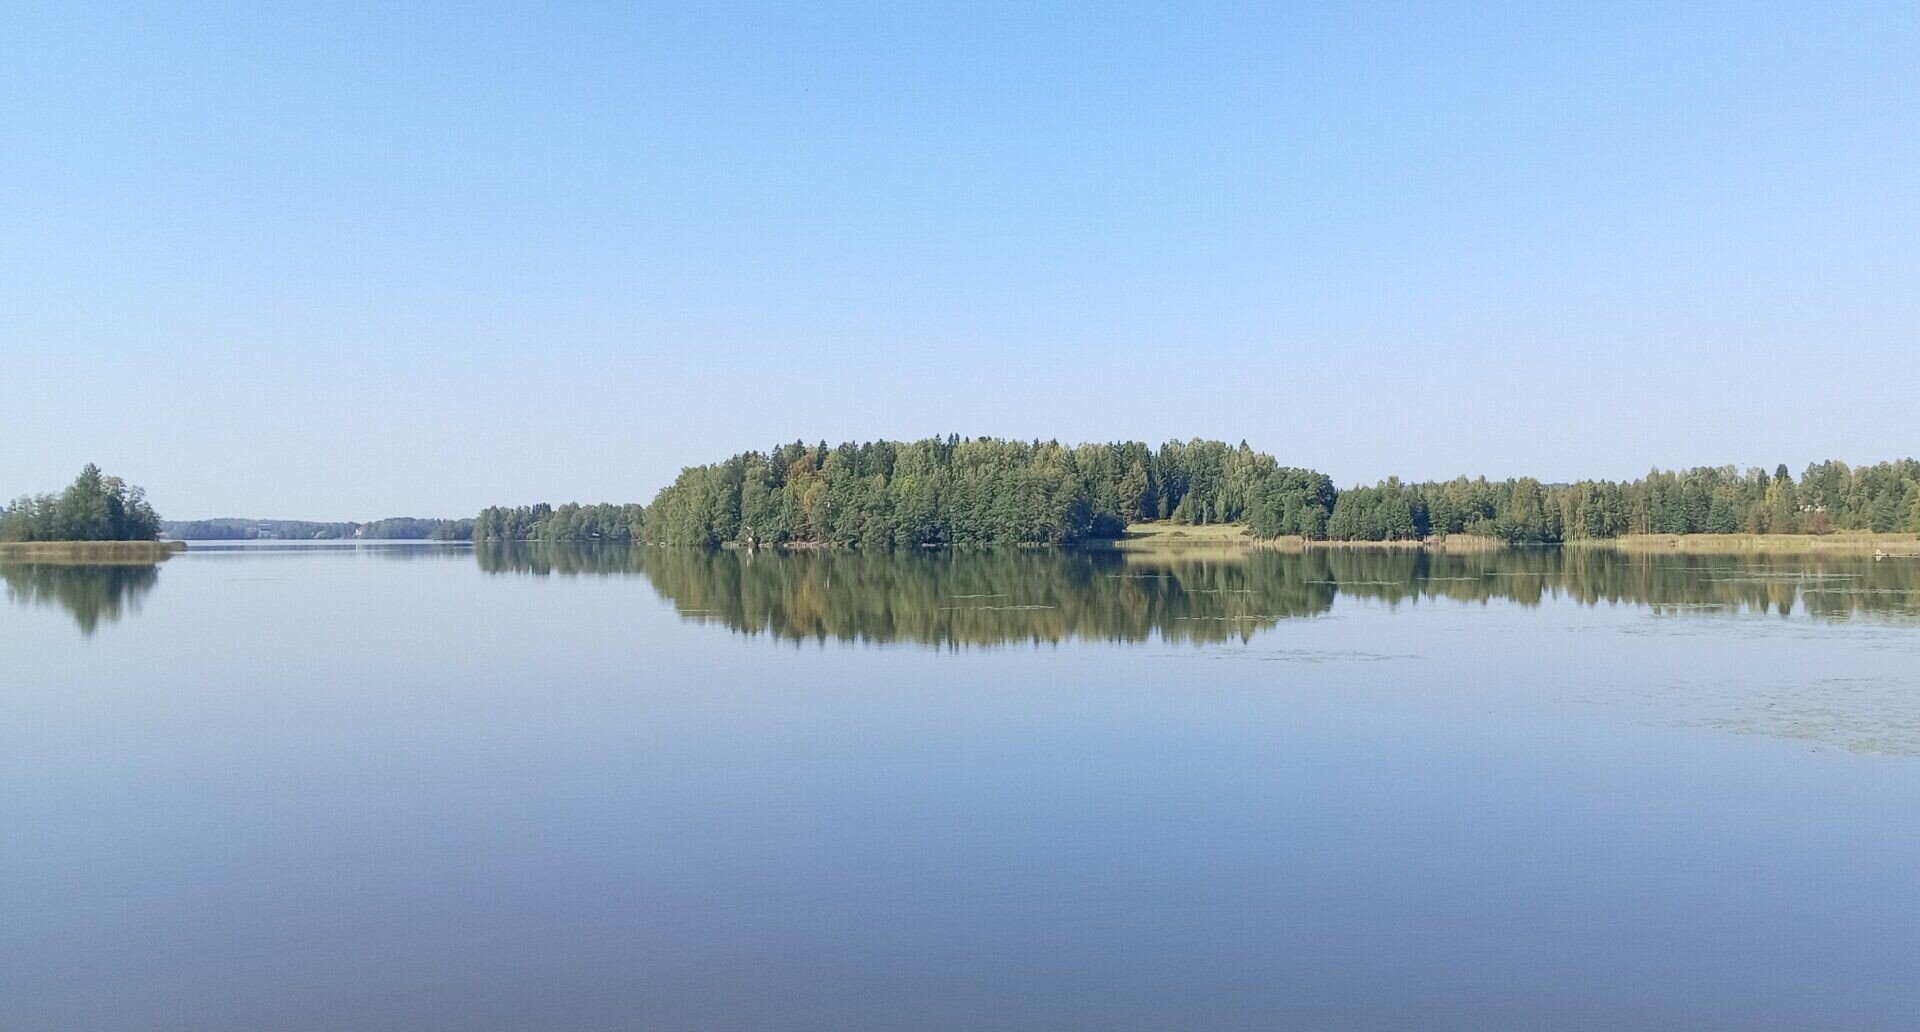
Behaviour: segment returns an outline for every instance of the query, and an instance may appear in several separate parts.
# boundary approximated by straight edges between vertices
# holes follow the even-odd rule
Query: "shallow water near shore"
[[[1327,549],[1209,557],[1033,552],[889,555],[365,544],[197,546],[155,567],[0,562],[0,1028],[160,1029],[669,1028],[1907,1028],[1920,1001],[1920,586],[1920,562],[1853,556],[1638,555],[1552,548],[1459,554]]]

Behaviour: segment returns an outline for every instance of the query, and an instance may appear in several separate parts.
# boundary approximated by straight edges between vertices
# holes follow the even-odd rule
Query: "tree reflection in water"
[[[782,553],[659,547],[516,544],[476,548],[479,566],[488,573],[577,576],[642,576],[687,619],[722,623],[736,631],[794,640],[905,641],[952,645],[1099,640],[1243,641],[1283,620],[1327,613],[1339,596],[1398,604],[1430,600],[1509,601],[1532,607],[1554,597],[1585,604],[1625,603],[1674,612],[1697,610],[1837,619],[1861,615],[1920,617],[1920,563],[1876,563],[1864,556],[1639,555],[1589,548],[1520,548],[1459,554],[1371,548],[1315,548],[1302,551],[1254,550],[1228,557],[1057,550],[902,552],[820,551]]]
[[[0,581],[5,583],[10,601],[22,605],[49,605],[68,611],[84,635],[91,636],[102,622],[113,622],[138,609],[141,600],[158,583],[158,565],[151,563],[86,564],[51,562],[0,562]]]

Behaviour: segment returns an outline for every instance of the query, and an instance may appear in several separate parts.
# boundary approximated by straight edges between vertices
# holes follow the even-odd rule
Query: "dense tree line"
[[[360,539],[415,540],[469,540],[473,534],[474,520],[423,519],[410,517],[394,517],[365,523],[227,518],[193,521],[161,521],[160,530],[173,540],[242,540],[265,539],[307,540]]]
[[[644,509],[638,504],[609,504],[583,505],[568,503],[556,507],[542,503],[530,506],[486,508],[472,523],[471,537],[475,542],[498,541],[597,541],[636,542],[641,540]]]
[[[797,442],[686,470],[647,507],[646,541],[671,544],[786,543],[907,547],[994,544],[1056,545],[1119,536],[1129,522],[1162,518],[1192,524],[1246,522],[1259,534],[1322,536],[1336,493],[1324,474],[1282,467],[1271,456],[1213,441],[1174,442],[1155,449],[1138,442],[1081,445],[950,436],[910,442],[880,441],[831,447]]]
[[[475,521],[469,519],[428,519],[409,517],[391,517],[360,525],[352,536],[364,539],[391,540],[471,540]]]
[[[1547,486],[1529,477],[1491,483],[1483,479],[1406,484],[1392,478],[1377,485],[1339,492],[1326,535],[1334,540],[1412,540],[1434,535],[1471,534],[1524,543],[1613,538],[1629,534],[1825,533],[1842,530],[1881,532],[1920,531],[1920,461],[1909,459],[1856,468],[1835,460],[1808,466],[1797,482],[1783,464],[1770,473],[1756,467],[1743,472],[1731,466],[1658,471],[1633,481],[1585,481]]]
[[[1160,520],[1185,524],[1242,523],[1256,539],[1297,536],[1312,540],[1395,541],[1464,534],[1517,543],[1546,543],[1658,533],[1825,533],[1837,530],[1920,531],[1920,463],[1910,459],[1854,469],[1836,460],[1809,466],[1797,482],[1787,471],[1714,467],[1652,472],[1638,480],[1545,484],[1533,478],[1406,483],[1396,479],[1338,492],[1324,474],[1286,466],[1246,445],[1196,440],[1153,447],[1137,442],[1080,445],[952,436],[909,442],[788,444],[686,469],[648,505],[488,508],[474,523],[475,540],[614,540],[711,547],[733,544],[917,547],[991,544],[1058,545],[1118,537],[1129,523]]]
[[[88,463],[73,483],[57,495],[22,496],[0,511],[0,541],[17,542],[100,541],[148,541],[156,539],[161,523],[139,487],[129,485],[119,478],[106,475],[96,466]]]

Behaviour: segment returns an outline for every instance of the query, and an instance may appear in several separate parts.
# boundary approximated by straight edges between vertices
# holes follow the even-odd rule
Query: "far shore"
[[[187,549],[186,543],[178,541],[74,541],[70,542],[0,542],[0,560],[87,563],[152,563],[164,560]]]
[[[1547,543],[1511,542],[1483,535],[1459,534],[1395,540],[1334,540],[1284,536],[1268,539],[1256,538],[1241,524],[1190,525],[1158,522],[1130,524],[1120,537],[1086,539],[1057,547],[1080,551],[1115,552],[1136,556],[1165,555],[1189,559],[1238,556],[1252,550],[1287,551],[1362,549],[1466,553],[1518,549],[1566,548],[1644,553],[1666,552],[1707,554],[1854,555],[1920,559],[1920,533],[1835,532],[1827,534],[1648,534]],[[94,543],[0,544],[0,558],[50,558],[71,553],[86,557],[110,555],[114,549],[132,548],[132,554],[146,559],[161,548],[160,557],[186,548],[183,542],[100,542]],[[805,540],[761,543],[758,547],[775,552],[833,552],[842,548],[829,543]],[[1029,544],[961,547],[1047,549],[1057,546]],[[752,550],[748,545],[730,541],[718,546],[723,549]],[[927,545],[928,550],[944,550],[955,546]],[[16,549],[46,550],[22,553]]]

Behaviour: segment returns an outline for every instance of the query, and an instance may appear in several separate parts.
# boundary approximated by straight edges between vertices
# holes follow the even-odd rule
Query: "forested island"
[[[222,518],[194,521],[160,521],[160,531],[168,537],[177,540],[244,540],[267,539],[312,540],[356,539],[465,541],[474,537],[474,521],[469,519],[426,519],[410,517],[392,517],[364,523]]]
[[[1139,443],[1066,447],[1056,443],[948,437],[905,443],[883,441],[834,447],[797,442],[686,470],[648,505],[489,508],[475,521],[475,540],[643,540],[650,543],[707,546],[742,544],[908,547],[987,544],[1065,544],[1118,537],[1129,523],[1164,518],[1193,523],[1247,522],[1260,536],[1323,536],[1336,493],[1325,475],[1278,466],[1273,457],[1215,442],[1173,443],[1156,450]]]
[[[493,507],[474,520],[474,540],[599,540],[694,546],[929,547],[999,544],[1071,545],[1119,538],[1129,525],[1157,521],[1196,526],[1238,523],[1255,539],[1298,538],[1309,541],[1418,541],[1457,535],[1515,544],[1555,543],[1651,534],[1825,534],[1836,531],[1920,532],[1920,461],[1908,459],[1855,468],[1835,460],[1808,466],[1796,480],[1783,464],[1770,471],[1727,466],[1651,472],[1638,480],[1545,483],[1533,478],[1406,483],[1395,479],[1339,491],[1324,473],[1287,465],[1246,445],[1196,439],[1154,447],[1138,442],[1079,445],[951,436],[910,442],[788,444],[686,469],[649,504]]]
[[[124,550],[140,551],[140,543],[154,542],[161,522],[140,488],[103,472],[97,465],[87,464],[72,483],[58,494],[23,495],[0,509],[0,549],[9,554],[46,554],[50,546],[92,545],[97,549],[107,543],[117,543]]]

